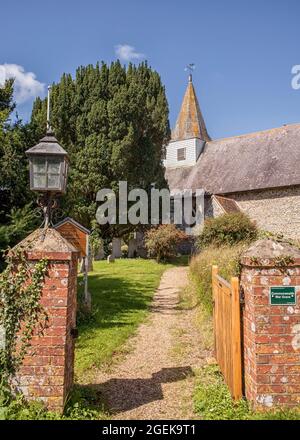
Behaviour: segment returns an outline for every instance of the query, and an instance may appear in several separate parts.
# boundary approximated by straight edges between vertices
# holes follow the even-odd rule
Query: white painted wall
[[[192,138],[190,139],[170,142],[166,148],[166,158],[163,165],[167,168],[172,167],[190,166],[195,165],[201,153],[204,146],[205,142],[197,138]],[[181,148],[186,148],[186,159],[182,161],[177,161],[177,150]]]

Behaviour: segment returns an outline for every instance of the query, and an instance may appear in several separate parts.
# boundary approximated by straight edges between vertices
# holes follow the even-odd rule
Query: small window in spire
[[[186,148],[179,148],[177,151],[177,161],[182,161],[186,159]]]

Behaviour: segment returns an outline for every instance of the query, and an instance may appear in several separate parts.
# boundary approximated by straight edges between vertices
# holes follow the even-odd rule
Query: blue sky
[[[300,90],[293,90],[291,86],[291,67],[300,63],[299,34],[300,4],[299,0],[209,0],[185,0],[113,0],[109,1],[97,0],[59,0],[45,1],[41,0],[13,1],[0,0],[1,16],[0,68],[10,75],[18,75],[20,87],[18,97],[20,115],[26,119],[30,113],[33,94],[43,95],[43,85],[58,80],[63,72],[74,73],[77,66],[102,60],[109,62],[116,59],[117,45],[121,46],[121,54],[126,57],[134,56],[133,61],[146,58],[151,66],[159,72],[165,85],[170,108],[170,120],[173,127],[187,83],[187,73],[183,70],[186,64],[195,62],[196,68],[193,77],[201,108],[211,137],[218,138],[279,126],[283,124],[300,122]],[[2,67],[6,64],[21,66]],[[126,49],[125,45],[131,46],[135,49]],[[36,77],[28,75],[31,71]]]

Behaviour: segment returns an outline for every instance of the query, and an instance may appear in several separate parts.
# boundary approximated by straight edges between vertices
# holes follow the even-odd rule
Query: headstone
[[[95,261],[103,260],[105,257],[105,255],[103,245],[101,245],[99,249],[96,253],[94,257]]]
[[[121,244],[121,238],[117,237],[114,237],[112,241],[112,254],[114,258],[120,258],[122,257]]]
[[[143,258],[147,258],[147,251],[144,244],[144,233],[141,231],[136,231],[135,233],[135,237],[137,245],[137,256]]]
[[[128,245],[128,258],[135,258],[137,255],[137,242],[135,238],[131,239],[130,238]]]
[[[115,261],[115,259],[113,255],[109,255],[107,258],[107,262],[110,263],[114,263]]]

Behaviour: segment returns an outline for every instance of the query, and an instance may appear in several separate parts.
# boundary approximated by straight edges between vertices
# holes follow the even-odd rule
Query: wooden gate
[[[240,310],[239,279],[236,277],[232,278],[230,283],[218,275],[218,266],[212,266],[212,284],[214,308],[214,326],[215,348],[215,355],[226,382],[230,390],[232,396],[236,401],[242,397],[242,364],[241,341],[241,319]]]

